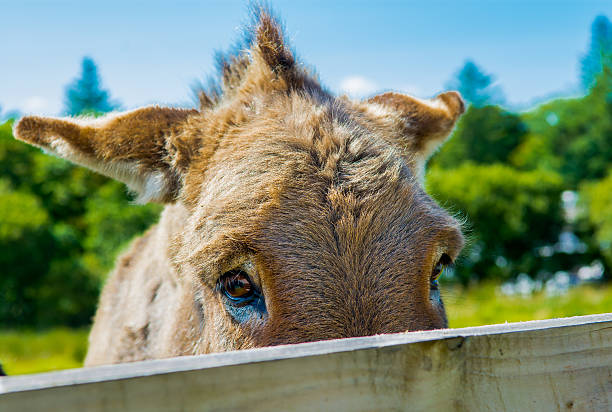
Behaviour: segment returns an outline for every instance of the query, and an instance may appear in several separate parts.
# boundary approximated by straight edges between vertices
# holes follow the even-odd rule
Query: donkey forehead
[[[219,139],[216,150],[204,173],[197,169],[193,172],[201,178],[201,184],[196,177],[197,187],[203,194],[215,192],[215,187],[233,191],[252,184],[257,187],[282,180],[308,183],[309,189],[342,185],[352,191],[372,191],[382,182],[394,183],[401,179],[412,180],[414,175],[412,159],[398,147],[388,143],[392,139],[385,135],[383,128],[344,102],[336,99],[320,102],[294,95],[268,105],[262,98],[265,110],[254,109],[249,121]],[[207,203],[206,199],[200,199],[200,203]]]
[[[400,254],[409,259],[405,252],[410,251],[427,258],[432,248],[460,247],[459,225],[441,209],[425,194],[403,155],[374,131],[339,110],[340,117],[318,108],[310,112],[292,113],[243,130],[222,142],[200,186],[201,193],[191,221],[190,246],[200,245],[189,253],[195,262],[220,269],[242,251],[253,250],[276,260],[291,256],[303,260],[350,253],[364,257],[376,253],[387,257]],[[452,245],[445,244],[450,237]]]
[[[430,265],[444,253],[448,253],[454,258],[463,242],[458,226],[454,220],[429,202],[423,193],[410,193],[418,188],[397,187],[362,198],[332,186],[324,196],[318,199],[302,194],[299,189],[285,195],[282,203],[271,209],[267,215],[261,217],[258,228],[251,240],[256,250],[261,250],[267,259],[267,263],[275,273],[287,271],[284,267],[289,264],[297,271],[310,271],[317,267],[319,271],[360,275],[370,275],[374,272],[392,271],[394,267],[403,267],[402,272],[410,267],[415,272],[431,270]]]

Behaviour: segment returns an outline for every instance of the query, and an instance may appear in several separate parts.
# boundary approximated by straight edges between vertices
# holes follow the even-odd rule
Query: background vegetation
[[[502,92],[474,61],[467,61],[448,85],[462,92],[469,105],[450,141],[430,160],[426,182],[429,193],[448,209],[465,220],[469,243],[455,270],[446,274],[448,314],[453,327],[612,311],[612,287],[583,285],[566,292],[573,284],[610,281],[612,261],[612,23],[602,15],[593,22],[591,43],[581,61],[583,95],[557,99],[520,113],[504,107]],[[135,206],[122,185],[13,140],[11,118],[0,126],[0,331],[0,358],[10,374],[78,366],[85,353],[86,329],[91,320],[102,283],[118,252],[135,236],[156,221],[161,208],[155,205]],[[81,73],[66,89],[65,113],[97,115],[121,106],[101,86],[95,62],[84,57]],[[72,329],[43,330],[60,326]]]

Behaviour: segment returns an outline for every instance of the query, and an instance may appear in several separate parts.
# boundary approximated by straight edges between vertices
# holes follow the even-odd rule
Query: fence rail
[[[612,314],[578,317],[469,328],[394,334],[292,345],[216,354],[131,363],[32,375],[0,378],[0,411],[41,411],[192,410],[220,411],[225,410],[333,410],[337,411],[398,410],[467,410],[471,411],[528,410],[547,411],[579,410],[612,411]]]

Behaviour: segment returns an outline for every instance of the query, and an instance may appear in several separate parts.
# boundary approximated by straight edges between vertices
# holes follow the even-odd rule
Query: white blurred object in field
[[[524,273],[520,273],[517,277],[515,281],[510,281],[505,283],[501,285],[500,290],[502,294],[507,295],[520,295],[526,297],[542,289],[542,282],[539,280],[533,280],[528,274]]]
[[[536,292],[544,290],[548,296],[557,296],[565,294],[571,287],[590,282],[596,282],[601,280],[604,275],[604,266],[599,260],[595,260],[590,265],[580,267],[576,272],[558,271],[554,273],[554,275],[544,282],[541,280],[535,280],[525,273],[520,273],[514,281],[509,281],[502,284],[499,289],[501,294],[510,296],[519,295],[523,297],[527,297]]]

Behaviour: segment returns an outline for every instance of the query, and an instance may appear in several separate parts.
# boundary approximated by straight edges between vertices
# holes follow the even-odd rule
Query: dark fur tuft
[[[258,22],[256,28],[256,44],[260,51],[262,56],[268,65],[277,73],[288,72],[295,66],[295,60],[293,55],[287,46],[283,35],[281,24],[269,12],[259,9],[258,12]]]
[[[250,22],[246,24],[239,39],[226,51],[217,51],[215,56],[216,68],[216,73],[204,82],[197,82],[192,88],[197,99],[201,110],[212,108],[224,99],[232,95],[239,88],[252,61],[252,53],[258,53],[274,74],[283,77],[290,89],[306,88],[310,90],[321,90],[318,80],[307,70],[303,68],[297,63],[295,55],[284,36],[284,28],[281,21],[266,3],[259,2],[249,5]]]

